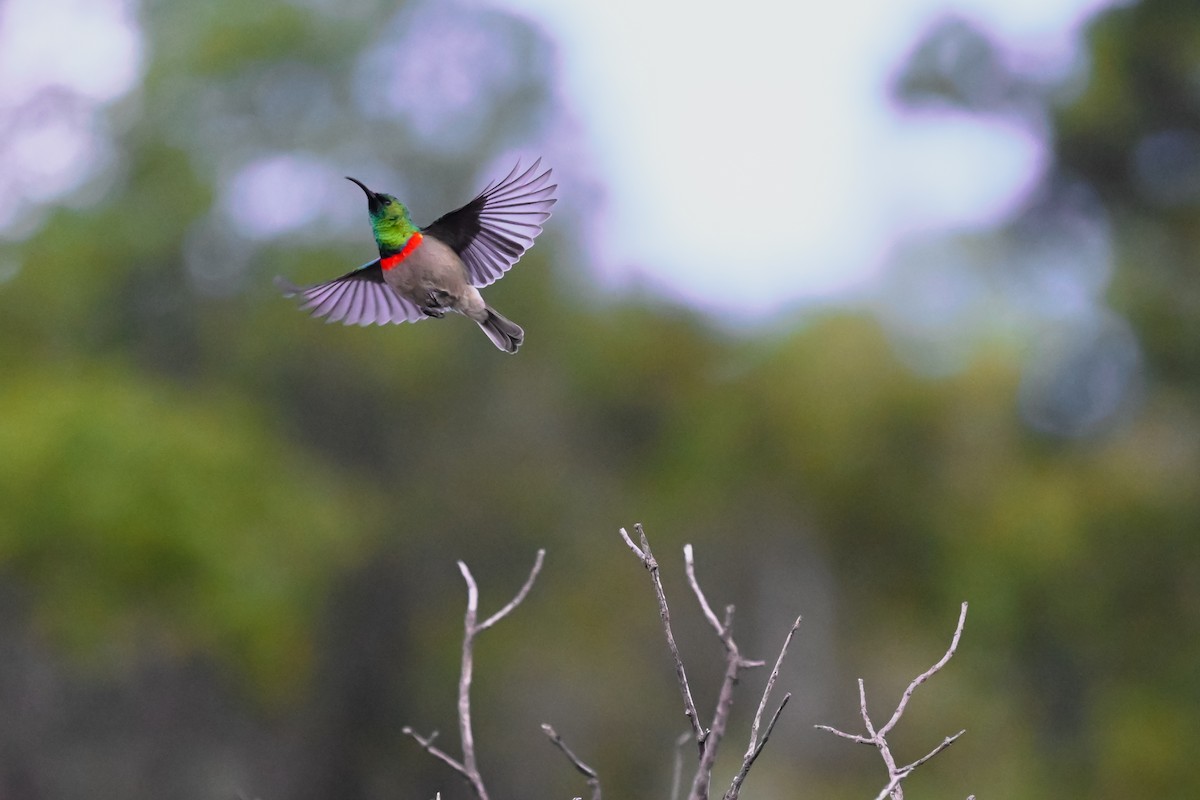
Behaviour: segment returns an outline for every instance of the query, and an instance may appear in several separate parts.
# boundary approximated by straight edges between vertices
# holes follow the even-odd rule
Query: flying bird
[[[522,172],[519,162],[504,179],[489,184],[476,198],[421,229],[412,222],[408,208],[392,195],[375,192],[355,178],[346,177],[364,191],[379,257],[340,277],[304,289],[279,276],[275,282],[287,295],[301,298],[300,307],[327,321],[359,326],[419,321],[428,317],[441,318],[448,311],[458,312],[476,322],[497,348],[514,354],[524,340],[524,330],[489,306],[478,290],[500,279],[533,244],[553,206],[557,184],[548,184],[552,170],[540,171],[540,159]]]

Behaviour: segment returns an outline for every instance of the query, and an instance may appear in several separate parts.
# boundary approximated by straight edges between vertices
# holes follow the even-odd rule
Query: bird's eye
[[[391,199],[386,196],[380,196],[379,200],[381,205],[386,206],[391,205]]]

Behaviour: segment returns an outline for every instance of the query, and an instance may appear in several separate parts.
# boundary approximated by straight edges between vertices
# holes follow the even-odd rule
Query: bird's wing
[[[490,184],[474,199],[462,207],[444,215],[423,230],[450,246],[462,259],[467,268],[472,286],[483,287],[494,282],[513,266],[533,243],[556,200],[554,194],[557,184],[545,185],[551,176],[550,168],[538,174],[540,159],[523,172],[519,164],[501,181]]]
[[[384,282],[380,260],[376,259],[338,278],[306,288],[297,286],[279,276],[274,281],[287,297],[298,296],[303,299],[299,308],[303,310],[311,309],[311,316],[326,317],[327,322],[341,322],[346,325],[368,325],[419,321],[426,317],[415,304],[402,297]]]

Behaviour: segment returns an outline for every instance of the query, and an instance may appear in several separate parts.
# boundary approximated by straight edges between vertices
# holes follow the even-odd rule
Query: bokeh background
[[[466,786],[399,732],[438,729],[451,752],[463,589],[454,561],[467,560],[481,584],[485,612],[509,599],[544,546],[547,567],[524,607],[478,642],[475,710],[481,765],[494,797],[572,797],[584,787],[537,727],[548,721],[601,773],[608,797],[665,796],[675,737],[686,728],[648,582],[616,531],[641,520],[659,555],[700,707],[711,708],[722,656],[683,585],[680,545],[691,541],[711,600],[736,604],[742,650],[771,660],[795,614],[805,618],[780,684],[796,694],[742,796],[872,797],[885,780],[876,752],[813,732],[814,722],[854,727],[860,675],[879,714],[945,649],[962,599],[972,604],[959,656],[916,696],[893,741],[901,759],[915,758],[960,727],[968,734],[906,783],[914,797],[1200,797],[1193,750],[1200,728],[1200,6],[1190,0],[1016,2],[668,5],[281,0],[0,0],[0,798],[468,797]],[[522,353],[506,358],[462,318],[375,330],[322,325],[299,314],[270,285],[275,274],[316,282],[372,256],[363,199],[346,174],[403,197],[426,223],[525,158],[541,154],[554,166],[562,199],[536,248],[487,296],[529,331]],[[718,779],[731,776],[764,674],[745,679]]]

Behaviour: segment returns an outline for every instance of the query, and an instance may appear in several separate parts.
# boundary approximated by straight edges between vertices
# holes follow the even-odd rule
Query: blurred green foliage
[[[643,521],[660,556],[701,708],[708,708],[720,673],[719,648],[689,603],[677,548],[690,540],[713,603],[736,602],[742,649],[769,659],[796,612],[806,616],[783,682],[798,694],[742,795],[872,796],[882,783],[876,756],[814,734],[813,722],[853,725],[860,673],[878,710],[944,650],[961,599],[973,604],[959,657],[917,697],[895,743],[914,758],[961,726],[969,735],[910,780],[914,795],[1006,797],[1196,797],[1189,747],[1198,731],[1200,636],[1200,365],[1196,361],[1199,196],[1161,195],[1136,182],[1138,154],[1164,130],[1200,135],[1194,76],[1200,9],[1158,0],[1105,12],[1089,29],[1090,82],[1074,97],[1008,72],[984,34],[956,21],[930,35],[968,38],[972,70],[917,55],[898,89],[911,101],[935,99],[976,111],[1044,115],[1054,156],[1043,187],[1008,223],[961,237],[976,252],[1013,252],[1069,202],[1060,185],[1086,185],[1108,216],[1117,264],[1108,303],[1131,324],[1145,359],[1140,381],[1109,421],[1074,437],[1035,433],[1020,418],[1026,364],[1004,338],[976,350],[961,369],[930,379],[907,367],[885,325],[865,312],[821,312],[755,333],[731,333],[663,300],[580,296],[582,254],[562,216],[489,298],[530,332],[520,356],[504,359],[463,319],[383,329],[349,329],[306,321],[268,285],[273,273],[316,280],[362,262],[370,253],[365,217],[350,230],[320,219],[288,236],[252,236],[230,218],[225,194],[245,166],[268,156],[306,154],[342,172],[403,176],[419,220],[469,197],[499,154],[522,143],[553,110],[552,48],[529,23],[491,11],[313,3],[148,3],[140,13],[148,56],[141,87],[106,112],[118,154],[96,203],[57,207],[27,238],[1,246],[18,271],[0,285],[0,720],[0,795],[345,797],[466,796],[466,789],[399,734],[400,725],[451,730],[463,595],[453,561],[470,562],[489,611],[519,585],[538,546],[549,548],[546,570],[525,607],[479,641],[475,700],[482,767],[495,796],[572,796],[577,777],[546,748],[536,724],[549,720],[601,773],[613,797],[666,792],[673,739],[685,727],[645,576],[616,537],[617,527]],[[383,103],[395,77],[369,69],[406,57],[391,45],[415,14],[448,30],[481,31],[512,68],[482,77],[473,111],[430,110],[474,127],[466,150],[429,142],[406,108]],[[734,719],[727,774],[761,684],[751,675]]]
[[[74,368],[11,373],[0,398],[0,444],[7,457],[2,461],[0,550],[7,568],[20,578],[36,604],[35,619],[78,655],[116,659],[116,668],[145,637],[176,652],[202,651],[235,660],[269,697],[296,688],[312,658],[308,632],[323,595],[339,569],[354,563],[359,547],[350,530],[366,521],[370,497],[331,482],[331,475],[273,434],[262,416],[231,397],[195,398],[183,389],[149,382],[128,369],[98,363]]]

